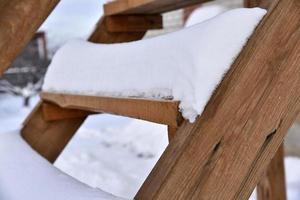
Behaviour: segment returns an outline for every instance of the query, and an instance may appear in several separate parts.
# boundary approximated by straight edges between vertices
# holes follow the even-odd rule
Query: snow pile
[[[21,138],[18,132],[10,133],[0,134],[0,199],[11,200],[54,200],[97,200],[120,200],[120,199],[98,189],[93,189],[63,173],[49,163],[30,148]]]
[[[82,41],[73,41],[62,47],[55,55],[46,75],[43,90],[50,92],[62,92],[88,95],[142,97],[153,98],[172,98],[179,101],[183,117],[193,122],[197,116],[201,114],[212,93],[243,47],[266,11],[258,8],[252,9],[236,9],[222,14],[212,19],[186,29],[166,35],[141,41],[128,43],[107,45],[101,44],[94,44]]]

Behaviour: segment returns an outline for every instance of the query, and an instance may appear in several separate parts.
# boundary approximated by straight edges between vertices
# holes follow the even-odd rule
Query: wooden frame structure
[[[53,163],[58,156],[88,115],[101,112],[107,112],[144,119],[169,125],[170,138],[173,138],[163,155],[137,194],[135,199],[240,199],[248,199],[255,186],[259,183],[261,175],[266,174],[265,178],[259,184],[259,196],[260,200],[276,199],[285,199],[285,190],[282,157],[282,148],[277,152],[289,127],[295,120],[300,108],[300,5],[298,0],[277,0],[257,29],[208,103],[203,114],[193,124],[183,121],[174,107],[179,102],[143,100],[144,104],[134,98],[120,102],[109,108],[104,98],[76,97],[72,96],[45,93],[41,96],[44,102],[40,102],[28,117],[21,132],[25,140],[43,156]],[[203,2],[199,0],[167,0],[163,1],[157,0],[122,0],[106,4],[105,9],[106,16],[100,20],[96,29],[89,40],[93,42],[111,43],[140,40],[148,29],[161,27],[160,13],[185,6]],[[156,116],[150,111],[158,105],[171,115],[162,115]],[[132,112],[133,109],[118,109],[126,106],[140,104],[140,109],[149,113]],[[13,56],[0,53],[0,61],[10,62]],[[36,23],[50,13],[47,9],[42,11]],[[16,45],[14,52],[18,52],[27,40],[23,38],[20,45]],[[277,186],[272,183],[272,178],[282,182]],[[11,4],[0,4],[0,10]],[[8,37],[0,31],[0,39]],[[146,22],[146,26],[136,25],[142,21]],[[88,103],[84,103],[81,98],[89,99]],[[274,170],[282,173],[275,175]],[[270,169],[265,172],[270,162]],[[14,4],[21,4],[17,0]],[[58,115],[55,109],[60,111]]]

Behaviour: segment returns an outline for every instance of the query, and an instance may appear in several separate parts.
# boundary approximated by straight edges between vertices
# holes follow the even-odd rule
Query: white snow
[[[207,5],[209,6],[204,6],[199,8],[194,11],[193,12],[190,16],[186,22],[185,26],[187,27],[200,23],[216,16],[228,10],[226,7],[219,5]]]
[[[54,200],[97,200],[121,200],[121,199],[99,189],[95,189],[88,186],[67,175],[53,166],[29,147],[20,136],[19,131],[12,133],[0,133],[0,140],[0,199],[11,200]]]
[[[89,185],[128,199],[133,199],[140,186],[146,178],[167,145],[167,133],[166,126],[156,124],[132,119],[103,114],[89,117],[72,140],[55,164],[56,167],[80,181]],[[33,108],[22,108],[22,98],[6,95],[0,95],[0,134],[17,128],[28,113]],[[300,159],[288,157],[286,161],[287,183],[289,200],[299,200],[300,192]],[[294,126],[292,131],[288,134],[299,134],[299,126]],[[0,183],[0,194],[5,190]],[[14,185],[18,185],[18,180],[14,178]],[[8,153],[0,150],[1,157],[3,153]],[[299,137],[292,140],[299,141]],[[254,194],[251,200],[255,200]],[[13,186],[16,192],[17,187]],[[33,101],[38,101],[36,97]],[[48,184],[45,180],[44,185]],[[19,200],[17,199],[7,199],[10,200]],[[0,175],[0,181],[3,179]],[[31,182],[25,184],[31,185]],[[6,200],[0,195],[0,198]],[[22,200],[28,200],[23,197]],[[2,145],[0,141],[0,149]],[[1,165],[4,164],[0,161]]]
[[[51,53],[61,46],[61,44],[67,42],[70,38],[74,38],[87,39],[92,32],[103,13],[102,7],[104,2],[103,0],[64,0],[59,2],[59,3],[54,10],[42,25],[40,28],[40,31],[45,31],[47,35],[47,42],[48,48]]]
[[[266,11],[258,8],[252,9],[237,9],[229,11],[197,25],[169,34],[141,41],[121,44],[106,45],[100,44],[94,44],[82,41],[73,41],[62,47],[55,55],[46,75],[43,91],[51,92],[61,92],[90,95],[109,96],[118,96],[162,98],[172,98],[181,102],[179,108],[182,112],[183,117],[193,122],[197,116],[201,114],[212,93],[243,47]]]

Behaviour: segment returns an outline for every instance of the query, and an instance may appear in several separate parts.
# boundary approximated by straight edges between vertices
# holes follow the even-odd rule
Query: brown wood
[[[105,15],[130,14],[158,14],[190,6],[197,4],[207,2],[212,0],[157,0],[119,0],[117,1],[110,2],[104,5],[104,9]]]
[[[296,123],[300,124],[300,116],[299,114],[296,120]]]
[[[259,183],[257,188],[258,200],[285,200],[287,199],[286,190],[285,178],[284,159],[284,145],[282,144],[278,150],[275,156],[272,160],[269,166],[267,171],[266,171],[263,179]]]
[[[284,165],[283,144],[282,144],[272,161],[268,167],[268,168],[260,182],[257,186],[257,196],[258,200],[285,200],[286,198],[286,190],[284,172]],[[259,7],[267,9],[269,9],[270,6],[273,0],[244,0],[244,3],[245,7],[249,7],[250,8],[255,7]]]
[[[24,122],[23,127],[21,132],[24,139],[30,144],[33,149],[37,150],[40,155],[41,155],[49,161],[53,163],[68,143],[69,141],[80,126],[84,121],[85,117],[69,119],[62,120],[49,122],[45,121],[43,117],[42,106],[40,102],[28,117],[26,121]]]
[[[85,121],[86,117],[82,117],[73,119],[67,119],[58,121],[50,122],[45,121],[42,115],[42,103],[40,102],[28,117],[24,123],[24,125],[21,131],[23,137],[34,149],[51,162],[54,162],[59,155],[72,137],[83,122]],[[125,42],[137,40],[142,39],[145,33],[146,32],[136,32],[112,33],[108,32],[105,25],[102,20],[100,20],[95,30],[91,36],[90,35],[89,41],[96,43],[112,43]]]
[[[159,14],[156,14],[152,15],[123,15],[109,16],[105,18],[105,22],[107,30],[110,32],[144,32],[153,29],[162,29],[163,27],[163,20],[161,15]]]
[[[270,7],[271,3],[275,0],[244,0],[244,6],[247,8],[259,7],[264,8],[266,9]]]
[[[129,42],[138,40],[142,39],[146,32],[147,31],[135,32],[112,32],[108,31],[106,25],[105,26],[105,21],[107,17],[102,17],[99,21],[96,27],[96,28],[92,34],[89,39],[89,41],[97,43],[107,43],[105,44],[116,43]],[[129,26],[129,24],[124,24],[124,26]]]
[[[54,103],[64,108],[78,109],[87,111],[108,113],[118,115],[130,117],[168,125],[176,127],[182,122],[182,118],[178,108],[179,102],[170,100],[156,100],[137,98],[128,98],[108,97],[92,96],[76,95],[68,94],[48,93],[44,92],[40,94],[42,100]]]
[[[177,131],[178,131],[178,127],[168,126],[168,138],[170,143],[171,141],[174,137]]]
[[[300,5],[298,0],[280,0],[270,11],[253,35],[217,89],[200,117],[192,124],[184,122],[134,199],[153,200],[162,199],[208,199],[247,200],[281,144],[285,135],[299,112],[300,102]]]
[[[1,0],[0,3],[0,68],[0,77],[10,65],[15,58],[21,51],[29,41],[42,23],[59,2],[59,0]]]
[[[77,118],[86,117],[93,114],[97,114],[93,112],[92,112],[74,109],[68,109],[62,108],[56,105],[51,103],[43,102],[42,104],[42,108],[43,116],[44,120],[48,122],[62,120],[66,119],[70,119]]]

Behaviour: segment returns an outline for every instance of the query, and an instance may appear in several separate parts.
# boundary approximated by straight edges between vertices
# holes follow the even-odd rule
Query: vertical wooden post
[[[284,160],[284,145],[282,144],[278,150],[275,156],[271,162],[264,176],[258,185],[257,190],[257,196],[258,200],[284,200],[287,198],[286,193],[285,177]]]

